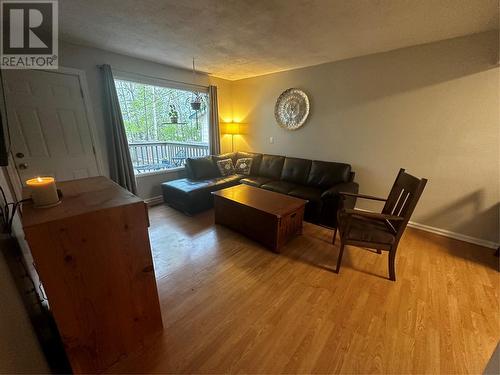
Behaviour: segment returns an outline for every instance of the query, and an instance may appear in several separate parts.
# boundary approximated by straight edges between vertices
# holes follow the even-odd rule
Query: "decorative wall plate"
[[[278,124],[282,127],[288,130],[295,130],[301,127],[305,122],[309,114],[309,110],[310,106],[308,97],[303,91],[295,88],[291,88],[286,90],[279,96],[275,105],[275,117]]]

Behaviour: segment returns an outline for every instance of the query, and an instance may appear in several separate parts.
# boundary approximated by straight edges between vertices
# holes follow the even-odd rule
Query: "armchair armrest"
[[[347,192],[350,194],[356,195],[358,191],[359,187],[358,183],[354,182],[344,182],[346,183],[341,183],[333,186],[327,190],[322,193],[321,197],[322,199],[333,198],[338,196],[343,193],[340,192]]]
[[[366,217],[375,219],[386,220],[401,221],[405,218],[398,216],[368,211],[353,209],[344,209],[340,212],[347,215],[354,215]]]
[[[352,193],[353,192],[346,192],[342,191],[337,194],[339,194],[345,196],[357,197],[358,198],[373,200],[381,201],[385,201],[388,199],[384,198],[378,197],[368,195]]]

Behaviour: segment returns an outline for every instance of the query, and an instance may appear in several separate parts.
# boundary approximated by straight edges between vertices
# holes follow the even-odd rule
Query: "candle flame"
[[[37,177],[37,181],[39,182],[43,182],[43,179],[41,177]]]

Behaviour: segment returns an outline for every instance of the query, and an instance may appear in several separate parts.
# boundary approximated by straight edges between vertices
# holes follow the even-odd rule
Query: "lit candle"
[[[59,201],[55,180],[53,177],[35,177],[37,178],[30,179],[26,181],[26,185],[30,188],[31,194],[32,199],[35,207],[40,207],[56,205]]]

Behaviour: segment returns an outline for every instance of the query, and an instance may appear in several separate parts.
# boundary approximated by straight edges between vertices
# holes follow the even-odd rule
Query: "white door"
[[[11,150],[17,171],[23,184],[27,179],[37,176],[53,176],[60,181],[75,179],[99,175],[99,171],[79,76],[75,74],[69,74],[36,70],[3,70],[7,114],[11,140]]]

